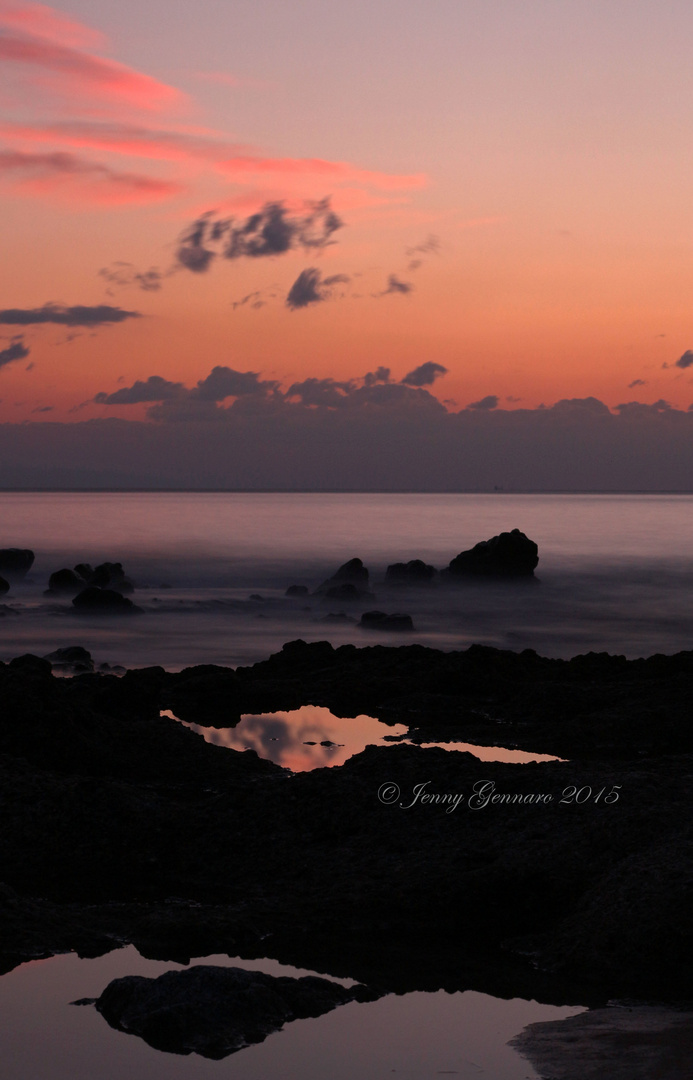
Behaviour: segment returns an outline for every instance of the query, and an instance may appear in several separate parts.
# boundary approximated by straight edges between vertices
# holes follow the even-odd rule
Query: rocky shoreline
[[[1,971],[33,957],[69,949],[94,957],[130,941],[147,957],[178,960],[215,953],[271,958],[357,981],[381,991],[477,989],[503,996],[536,996],[547,1002],[597,1004],[624,995],[668,1001],[691,999],[693,733],[689,705],[693,684],[693,652],[633,661],[601,654],[560,661],[478,647],[452,654],[417,646],[355,648],[292,642],[265,662],[233,671],[208,665],[172,674],[157,668],[59,678],[46,660],[27,655],[0,666],[0,761]],[[160,711],[199,723],[233,726],[243,713],[286,710],[308,703],[326,705],[343,717],[365,712],[388,723],[406,723],[415,741],[468,741],[552,753],[569,760],[529,765],[486,763],[459,751],[408,745],[368,748],[339,767],[294,775],[255,755],[215,747]]]

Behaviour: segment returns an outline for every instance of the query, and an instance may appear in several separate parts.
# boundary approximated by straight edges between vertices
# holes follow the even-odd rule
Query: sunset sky
[[[566,398],[594,397],[612,408],[634,401],[686,410],[693,401],[693,172],[693,7],[683,2],[552,0],[284,0],[118,0],[74,0],[57,6],[0,0],[0,182],[4,209],[0,327],[0,422],[79,421],[107,417],[162,422],[173,412],[229,409],[238,394],[317,407],[360,389],[435,396],[452,413],[468,407],[533,410]],[[214,368],[221,368],[227,394],[204,382]]]

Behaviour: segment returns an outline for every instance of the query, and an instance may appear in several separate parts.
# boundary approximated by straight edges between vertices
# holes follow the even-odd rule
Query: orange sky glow
[[[682,41],[693,27],[691,10],[676,2],[653,28],[654,6],[643,1],[581,16],[582,4],[542,2],[446,3],[428,20],[419,0],[354,6],[360,36],[345,23],[346,11],[300,0],[267,32],[267,2],[221,10],[214,0],[176,7],[76,2],[58,6],[0,0],[0,181],[4,210],[0,344],[0,422],[75,421],[107,416],[145,419],[150,403],[104,404],[105,396],[153,376],[191,388],[219,365],[289,386],[309,378],[349,381],[386,367],[395,383],[425,363],[439,366],[435,376],[420,385],[454,412],[490,395],[500,409],[533,409],[566,398],[596,397],[611,407],[634,400],[687,410],[693,399],[693,373],[685,358],[692,345],[693,215],[690,203],[691,124],[685,105],[693,78]],[[241,230],[267,204],[279,205],[292,237],[285,249],[253,250]],[[193,253],[205,267],[181,261],[180,242],[205,213],[211,228]],[[339,221],[318,238],[330,212]],[[302,226],[321,204],[326,214]],[[225,221],[226,239],[210,231]],[[231,234],[240,246],[229,256]]]

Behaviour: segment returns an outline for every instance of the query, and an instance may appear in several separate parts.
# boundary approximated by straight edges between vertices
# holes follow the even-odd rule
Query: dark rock
[[[25,576],[33,564],[35,557],[34,552],[28,549],[9,548],[5,549],[0,549],[0,573],[9,578],[21,578]]]
[[[240,720],[242,703],[241,683],[237,675],[229,669],[213,665],[201,665],[185,669],[174,676],[170,676],[164,698],[166,706],[171,709],[178,718],[186,722],[215,727],[235,727]]]
[[[51,664],[46,660],[33,654],[25,654],[11,660],[9,664],[10,668],[16,671],[21,671],[23,675],[37,676],[41,679],[51,675]]]
[[[319,620],[324,623],[341,624],[354,624],[357,620],[353,617],[348,615],[344,612],[340,612],[336,613],[329,613]]]
[[[285,595],[288,596],[302,597],[308,595],[309,591],[307,587],[302,585],[292,585],[287,588]]]
[[[361,986],[346,988],[337,983],[311,976],[301,978],[277,977],[243,969],[200,965],[181,971],[169,971],[155,979],[131,976],[112,981],[96,1001],[96,1008],[115,1029],[138,1035],[155,1049],[181,1054],[195,1053],[218,1061],[250,1044],[259,1043],[291,1020],[320,1016],[349,1001],[377,1000],[378,995]]]
[[[250,594],[249,599],[255,601],[262,601],[265,599],[259,594]]]
[[[505,532],[477,544],[473,548],[462,552],[450,562],[447,572],[451,577],[485,577],[521,577],[532,576],[538,563],[538,546],[517,528],[509,532]]]
[[[134,591],[134,585],[132,581],[126,577],[121,563],[104,562],[95,568],[89,584],[105,589],[113,590],[122,593],[129,593]]]
[[[84,581],[77,573],[67,568],[51,573],[49,580],[49,586],[44,595],[55,595],[59,594],[74,595],[84,589]]]
[[[360,559],[354,558],[341,566],[330,578],[325,580],[316,590],[316,594],[324,594],[330,598],[343,598],[333,591],[348,586],[353,590],[350,595],[368,596],[369,573]]]
[[[8,582],[4,578],[0,576],[0,595],[3,595],[10,591],[10,586]]]
[[[436,568],[418,559],[403,563],[396,563],[388,566],[386,572],[386,583],[400,583],[417,584],[430,582],[437,573]]]
[[[137,606],[130,600],[117,591],[109,589],[104,589],[94,586],[89,586],[72,599],[73,606],[79,611],[123,614],[141,613],[142,609]]]
[[[94,668],[93,660],[89,651],[80,646],[69,646],[56,649],[43,658],[50,662],[53,668],[69,670],[76,672],[93,672]]]
[[[414,631],[413,621],[410,615],[397,613],[393,614],[388,614],[378,611],[370,611],[362,614],[359,626],[366,629],[372,629],[386,631]]]

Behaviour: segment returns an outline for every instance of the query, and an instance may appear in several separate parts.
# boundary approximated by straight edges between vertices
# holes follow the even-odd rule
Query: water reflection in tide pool
[[[535,1080],[537,1073],[506,1043],[530,1023],[558,1019],[584,1011],[579,1008],[548,1006],[520,999],[502,1000],[478,993],[412,993],[402,996],[389,995],[373,1003],[345,1005],[318,1019],[295,1021],[260,1044],[246,1048],[218,1062],[195,1056],[179,1056],[154,1050],[137,1037],[113,1030],[92,1006],[76,1007],[69,1003],[81,998],[98,996],[112,979],[133,974],[154,978],[181,965],[142,959],[132,946],[97,959],[82,960],[71,954],[25,964],[0,979],[0,1057],[3,1080],[170,1080],[338,1080],[383,1080],[400,1074],[411,1080],[426,1080],[445,1073],[466,1080],[483,1076],[496,1080]],[[271,975],[308,975],[270,960],[248,961],[219,956],[195,962],[262,970]]]
[[[394,742],[412,742],[406,738],[407,728],[403,725],[387,725],[366,714],[351,718],[339,718],[325,707],[306,705],[298,709],[279,713],[243,716],[235,728],[212,728],[180,721],[206,739],[209,743],[240,751],[252,749],[259,755],[295,772],[340,765],[369,745],[389,746]],[[426,747],[437,746],[450,750],[466,751],[484,761],[522,763],[561,760],[552,756],[493,746],[482,746],[461,742],[419,744]],[[166,710],[162,715],[177,719],[172,711]]]

